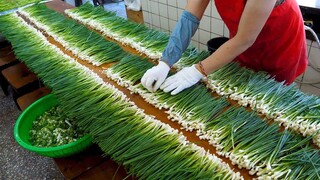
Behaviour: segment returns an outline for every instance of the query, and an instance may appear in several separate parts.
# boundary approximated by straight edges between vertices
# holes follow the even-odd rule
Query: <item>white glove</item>
[[[161,88],[164,92],[168,92],[172,91],[171,94],[171,95],[175,95],[187,88],[190,87],[195,84],[201,79],[205,77],[203,74],[196,69],[195,65],[190,66],[192,67],[188,67],[184,68],[180,71],[174,75],[166,79],[166,81],[161,85],[160,90]]]
[[[150,69],[146,71],[141,80],[142,85],[151,92],[155,92],[160,86],[163,83],[169,72],[170,68],[165,62],[161,61],[159,61],[158,65],[153,67]]]

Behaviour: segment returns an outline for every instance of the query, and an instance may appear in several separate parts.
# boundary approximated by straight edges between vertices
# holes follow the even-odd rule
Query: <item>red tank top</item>
[[[284,81],[288,84],[292,83],[294,79],[305,71],[308,62],[307,57],[305,33],[302,16],[296,0],[285,0],[284,3],[274,8],[265,25],[252,46],[236,58],[235,61],[238,61],[241,65],[257,71],[265,71],[274,76],[277,81]],[[230,32],[230,38],[234,37],[237,32],[239,22],[247,0],[215,0],[215,4],[220,15],[228,28]]]

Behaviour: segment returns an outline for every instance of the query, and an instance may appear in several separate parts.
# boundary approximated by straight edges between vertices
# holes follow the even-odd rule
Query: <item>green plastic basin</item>
[[[26,109],[22,113],[18,118],[15,124],[14,129],[14,137],[18,144],[24,148],[28,150],[36,153],[40,155],[55,158],[64,157],[79,153],[84,150],[91,145],[93,139],[90,135],[86,135],[74,142],[67,144],[59,146],[53,147],[39,147],[33,146],[29,140],[30,139],[29,132],[32,127],[33,120],[35,120],[46,111],[55,106],[59,104],[54,94],[50,94],[41,98],[32,104]]]

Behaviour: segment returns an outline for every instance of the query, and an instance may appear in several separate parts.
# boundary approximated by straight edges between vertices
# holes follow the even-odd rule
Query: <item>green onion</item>
[[[96,33],[91,31],[72,20],[66,18],[62,15],[48,8],[44,5],[37,5],[18,11],[26,17],[39,28],[44,31],[51,36],[68,50],[69,50],[76,56],[93,64],[93,65],[100,66],[101,64],[113,62],[119,60],[123,57],[125,53],[120,46],[115,43],[108,41]]]
[[[36,3],[40,2],[42,0],[17,0],[19,1],[15,0],[1,0],[0,3],[0,12],[3,11],[5,11],[20,7],[24,6],[29,4]]]
[[[75,119],[69,118],[63,110],[58,106],[56,106],[47,111],[36,119],[33,123],[32,128],[30,131],[30,140],[33,145],[40,147],[53,147],[62,145],[70,143],[76,141],[84,135],[82,131],[76,125]]]
[[[154,65],[148,61],[145,57],[144,59],[138,56],[132,55],[128,54],[130,55],[127,55],[119,61],[119,62],[112,66],[112,68],[108,68],[105,72],[106,75],[115,81],[122,86],[128,87],[133,85],[140,80],[143,75],[146,71],[146,70],[151,68]],[[127,80],[125,82],[124,78],[125,79]]]

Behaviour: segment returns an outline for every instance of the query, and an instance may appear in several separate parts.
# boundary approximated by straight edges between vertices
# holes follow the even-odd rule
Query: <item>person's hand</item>
[[[172,91],[171,94],[171,95],[175,95],[187,88],[190,87],[195,84],[201,79],[205,77],[195,66],[194,64],[193,66],[184,68],[180,71],[174,75],[166,79],[166,81],[161,85],[160,90],[161,88],[164,92],[168,92]]]
[[[150,69],[146,71],[141,80],[142,85],[151,92],[153,92],[157,91],[157,90],[164,81],[166,78],[169,72],[170,68],[165,62],[161,61],[159,61],[158,65],[153,67]]]

